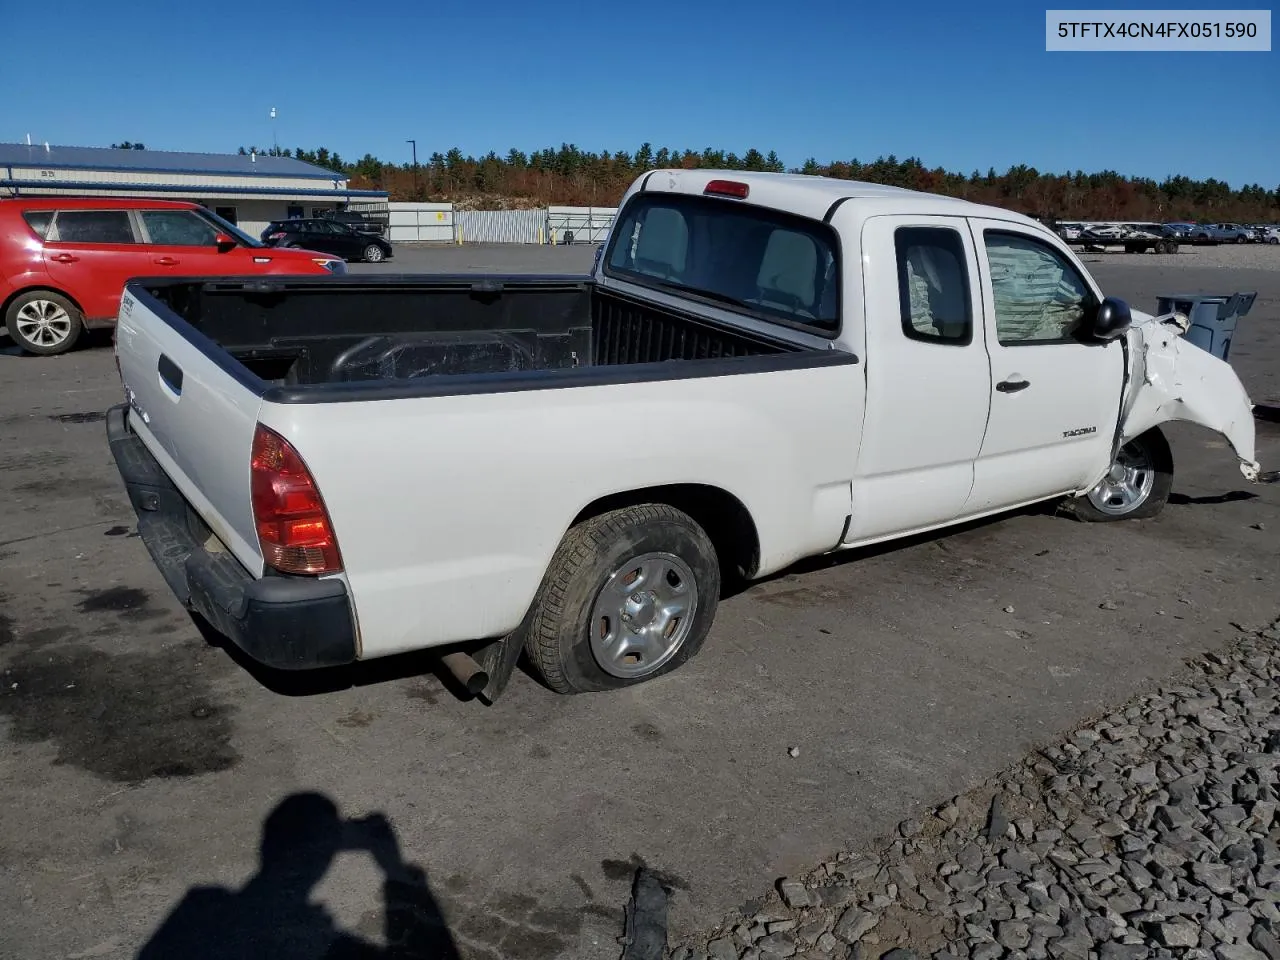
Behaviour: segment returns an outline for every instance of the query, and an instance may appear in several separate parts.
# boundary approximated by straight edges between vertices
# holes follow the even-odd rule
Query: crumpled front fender
[[[1251,482],[1275,479],[1272,475],[1262,475],[1256,457],[1253,405],[1232,366],[1184,339],[1185,319],[1178,315],[1152,317],[1135,311],[1133,324],[1127,333],[1130,375],[1120,433],[1121,444],[1160,424],[1172,421],[1190,421],[1224,435],[1238,457],[1242,474]]]

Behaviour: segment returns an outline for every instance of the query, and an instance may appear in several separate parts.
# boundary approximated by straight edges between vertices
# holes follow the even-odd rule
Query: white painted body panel
[[[846,540],[858,544],[885,535],[953,520],[961,514],[972,487],[974,463],[982,444],[990,403],[990,367],[981,330],[982,305],[977,284],[970,283],[970,309],[977,328],[970,344],[958,345],[924,342],[903,336],[893,231],[901,227],[949,227],[965,242],[966,264],[971,277],[978,275],[965,217],[893,215],[867,218],[861,232],[865,351],[867,355],[867,417],[863,420],[854,488],[854,516]],[[858,445],[859,437],[850,433],[847,443]]]
[[[1231,365],[1181,338],[1186,329],[1171,317],[1157,318],[1135,312],[1133,325],[1128,334],[1132,371],[1130,388],[1126,396],[1121,436],[1126,441],[1159,424],[1172,421],[1190,421],[1224,435],[1239,459],[1244,477],[1256,481],[1259,470],[1255,448],[1255,427],[1250,399]]]
[[[175,328],[161,320],[127,291],[123,295],[116,336],[121,375],[130,404],[129,423],[173,482],[241,564],[256,576],[262,574],[263,564],[252,514],[250,487],[250,458],[260,399],[201,352],[199,348]],[[168,356],[183,372],[182,391],[177,395],[159,376],[160,355]]]
[[[983,235],[986,230],[1008,232],[1015,229],[1048,245],[1075,266],[1100,300],[1102,295],[1072,251],[1049,231],[1023,230],[1003,219],[970,218],[980,271],[980,286],[985,307],[985,335],[991,370],[990,416],[975,469],[973,489],[964,512],[979,513],[1091,487],[1111,460],[1114,429],[1119,414],[1125,363],[1121,344],[1081,342],[1002,344],[997,335],[992,278]],[[1001,393],[996,388],[1002,381],[1026,381],[1031,385],[1020,392]]]
[[[364,658],[507,633],[523,619],[563,534],[584,508],[606,496],[674,484],[712,485],[738,498],[753,519],[760,544],[759,577],[807,556],[908,535],[1092,487],[1109,466],[1117,433],[1127,439],[1167,419],[1190,419],[1226,434],[1243,461],[1254,462],[1248,398],[1228,365],[1179,340],[1175,329],[1141,321],[1128,336],[1129,355],[1142,360],[1122,403],[1123,345],[1000,348],[993,331],[991,290],[980,233],[983,223],[1026,232],[1056,247],[1097,287],[1062,240],[1032,220],[998,209],[886,187],[805,177],[697,171],[657,171],[647,188],[699,194],[710,179],[727,176],[750,183],[750,202],[829,221],[839,235],[843,270],[841,331],[832,339],[798,331],[597,275],[599,284],[810,347],[851,352],[860,362],[792,371],[387,400],[280,404],[265,401],[186,340],[182,323],[171,327],[128,298],[118,326],[121,372],[147,422],[130,417],[145,443],[194,506],[251,574],[263,573],[250,511],[249,458],[255,421],[286,436],[306,462],[326,502],[341,550]],[[905,224],[968,224],[965,246],[975,327],[972,343],[963,348],[920,344],[902,337],[892,227]],[[158,381],[156,364],[162,351],[182,367],[187,381],[178,399]],[[1018,373],[1039,388],[1011,395],[994,392],[994,384]],[[1086,424],[1098,429],[1080,439],[1061,435]]]
[[[687,482],[720,487],[741,501],[754,519],[761,544],[760,575],[836,546],[849,511],[854,448],[833,441],[861,419],[861,367],[846,364],[798,371],[463,396],[326,404],[263,404],[261,422],[285,436],[306,461],[330,510],[358,618],[365,658],[461,640],[501,635],[517,626],[532,601],[555,548],[578,513],[603,495]]]

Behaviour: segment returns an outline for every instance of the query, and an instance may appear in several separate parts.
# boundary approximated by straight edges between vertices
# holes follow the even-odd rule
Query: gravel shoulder
[[[920,820],[903,820],[895,837],[867,853],[837,857],[809,876],[781,879],[777,894],[751,914],[729,918],[714,933],[673,950],[676,960],[765,960],[798,956],[811,960],[838,958],[1021,960],[1184,958],[1228,960],[1280,960],[1280,823],[1276,820],[1280,763],[1280,620],[1271,627],[1191,663],[1186,674],[1080,728],[1059,744],[1036,751],[982,788],[947,801]]]

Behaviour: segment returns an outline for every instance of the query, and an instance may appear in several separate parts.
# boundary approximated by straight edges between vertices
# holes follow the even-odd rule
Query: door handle
[[[70,263],[77,262],[80,258],[74,255],[67,253],[60,253],[52,256],[49,258],[52,260],[59,263]]]
[[[180,261],[172,257],[165,256],[154,259],[153,262],[158,265],[167,266],[177,265]]]
[[[1025,389],[1030,386],[1030,382],[1026,380],[1020,380],[1010,379],[997,383],[996,390],[1003,393],[1014,393]]]

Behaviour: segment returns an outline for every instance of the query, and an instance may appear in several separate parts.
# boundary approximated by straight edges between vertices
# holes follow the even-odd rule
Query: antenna
[[[26,144],[29,148],[32,144],[31,137],[30,133],[26,133]]]
[[[272,122],[273,143],[274,153],[279,154],[278,141],[276,135],[276,126],[275,122],[277,115],[276,107],[272,106],[270,110],[270,118]]]

